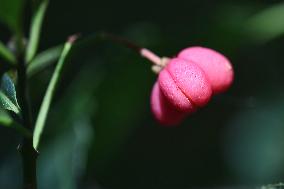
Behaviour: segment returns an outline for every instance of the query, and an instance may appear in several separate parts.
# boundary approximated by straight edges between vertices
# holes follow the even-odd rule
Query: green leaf
[[[63,47],[63,45],[59,45],[46,50],[37,55],[29,65],[27,70],[28,74],[29,77],[42,70],[56,61],[59,57],[62,51]]]
[[[0,106],[4,109],[6,109],[14,112],[17,114],[21,113],[20,112],[20,108],[18,104],[16,96],[16,92],[14,84],[10,77],[6,74],[4,74],[1,81],[0,94]]]
[[[6,111],[1,108],[0,109],[0,125],[3,126],[15,129],[16,130],[23,135],[27,137],[31,137],[32,135],[32,134],[29,130],[25,128],[21,125],[19,124],[11,118],[11,117]]]
[[[47,0],[43,0],[42,2],[33,16],[33,17],[30,30],[29,40],[27,48],[26,55],[25,59],[28,64],[34,57],[36,53],[38,47],[41,30],[42,25],[44,17],[48,4],[49,1]]]
[[[0,125],[8,127],[10,127],[13,121],[10,116],[6,111],[1,108],[0,109]]]
[[[15,112],[17,115],[20,111],[19,108],[5,95],[1,90],[0,93],[0,101],[2,108]]]
[[[35,125],[35,128],[33,138],[33,145],[34,149],[38,151],[38,147],[41,137],[45,124],[47,116],[50,106],[54,93],[57,83],[61,74],[61,71],[63,66],[66,61],[66,58],[71,49],[73,43],[77,36],[73,36],[69,38],[69,39],[65,44],[63,50],[61,54],[58,62],[54,71],[51,79],[47,89],[42,103],[39,112]]]
[[[257,41],[261,42],[265,42],[273,39],[279,36],[284,34],[284,3],[280,3],[272,6],[260,12],[253,16],[245,23],[246,31],[250,37]]]
[[[5,24],[14,32],[19,33],[21,27],[21,23],[23,6],[25,1],[23,0],[1,0],[0,3],[0,21]]]
[[[2,56],[5,60],[14,65],[15,65],[16,61],[16,59],[13,53],[0,41],[0,56]]]

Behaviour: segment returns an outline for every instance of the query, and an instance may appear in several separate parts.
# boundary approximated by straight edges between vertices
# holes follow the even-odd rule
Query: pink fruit
[[[206,77],[205,73],[201,69],[201,68],[191,61],[187,61],[183,59],[179,58],[172,58],[169,62],[165,68],[159,73],[158,81],[162,92],[170,103],[180,111],[189,113],[192,112],[199,107],[205,106],[207,104],[211,97],[212,92],[210,83]]]
[[[214,94],[220,93],[223,92],[228,89],[231,84],[232,84],[234,75],[232,66],[229,60],[224,56],[218,52],[214,50],[208,48],[200,47],[190,47],[183,50],[178,54],[178,58],[181,58],[188,61],[192,61],[196,64],[203,70],[211,84],[211,87]]]
[[[172,125],[176,125],[182,121],[182,120],[186,115],[186,113],[178,111],[174,106],[169,103],[161,91],[158,83],[156,82],[153,87],[151,97],[151,109],[154,116],[161,124],[169,126]]]
[[[174,125],[180,123],[185,117],[187,115],[206,105],[209,101],[213,93],[214,95],[222,92],[229,88],[233,81],[234,74],[232,66],[229,60],[221,54],[211,49],[202,47],[191,47],[181,51],[177,58],[169,59],[162,59],[146,51],[141,54],[145,57],[148,57],[151,61],[155,60],[155,69],[156,73],[159,73],[158,79],[153,88],[151,98],[151,109],[156,119],[163,125]]]

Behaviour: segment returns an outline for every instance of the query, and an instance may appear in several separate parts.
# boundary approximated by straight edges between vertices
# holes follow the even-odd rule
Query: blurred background
[[[100,43],[74,51],[64,69],[64,73],[57,90],[48,119],[38,162],[38,176],[40,189],[111,188],[145,188],[149,189],[176,188],[249,187],[284,181],[284,20],[284,2],[273,0],[235,0],[224,0],[216,1],[208,0],[142,1],[122,0],[118,1],[68,0],[51,0],[43,27],[40,45],[40,51],[64,42],[67,36],[78,32],[84,35],[95,34],[100,31],[106,31],[123,36],[142,46],[147,47],[162,56],[175,56],[182,48],[198,45],[212,48],[223,53],[231,60],[235,70],[235,81],[229,91],[213,98],[209,105],[189,117],[178,127],[169,128],[159,125],[154,119],[150,111],[149,97],[156,75],[150,71],[150,63],[132,51],[111,42]],[[12,130],[0,126],[0,189],[19,189],[21,184],[21,159],[16,149],[21,137]],[[0,0],[0,39],[7,44],[11,38],[11,29],[19,16],[23,0]],[[47,70],[33,76],[30,80],[31,97],[33,101],[33,115],[36,115],[54,67],[50,66]],[[26,35],[28,32],[31,12],[28,4],[22,9],[27,12],[23,18]]]

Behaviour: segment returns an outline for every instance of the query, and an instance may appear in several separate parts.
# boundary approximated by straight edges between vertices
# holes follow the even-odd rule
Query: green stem
[[[37,153],[33,148],[32,143],[32,138],[24,138],[22,144],[20,144],[19,151],[21,152],[23,168],[23,189],[37,189],[36,169]],[[19,94],[19,98],[22,110],[22,125],[27,129],[32,130],[32,123],[30,105],[29,101],[28,88],[26,69],[26,65],[23,56],[19,56],[18,61],[18,78]]]
[[[37,189],[37,185],[36,168],[37,157],[38,155],[37,153],[32,146],[32,140],[30,139],[24,139],[24,140],[21,147],[20,145],[20,151],[22,155],[23,179],[23,189]]]
[[[32,138],[32,132],[28,129],[24,127],[15,121],[12,123],[11,122],[11,127],[15,129],[16,131],[22,135],[27,138]]]

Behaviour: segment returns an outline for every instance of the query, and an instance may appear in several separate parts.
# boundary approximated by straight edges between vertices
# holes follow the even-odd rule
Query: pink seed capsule
[[[186,113],[178,111],[178,110],[169,103],[161,91],[158,83],[156,82],[153,87],[151,97],[151,109],[154,116],[161,124],[167,126],[171,126],[176,125],[182,121],[186,115]]]
[[[187,61],[183,59],[179,58],[172,58],[169,62],[165,68],[160,72],[158,79],[159,84],[162,92],[170,103],[180,111],[189,113],[195,111],[198,107],[202,107],[206,105],[210,99],[212,94],[211,86],[209,82],[206,77],[205,73],[201,69],[201,68],[191,61]]]
[[[218,52],[214,50],[208,48],[200,47],[190,47],[183,50],[178,54],[178,58],[181,58],[188,61],[192,61],[196,64],[203,70],[211,84],[211,87],[214,94],[217,94],[223,92],[229,88],[233,81],[234,75],[233,68],[229,60],[224,56]]]

